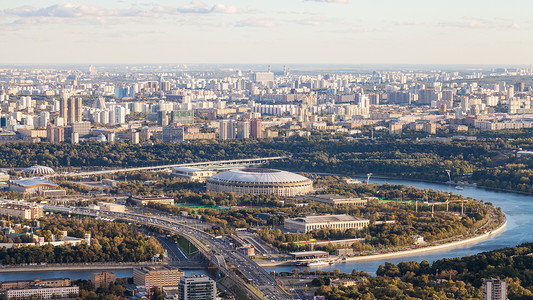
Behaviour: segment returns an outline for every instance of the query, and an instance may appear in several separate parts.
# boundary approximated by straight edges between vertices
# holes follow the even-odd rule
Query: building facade
[[[176,268],[174,268],[163,266],[158,267],[148,267],[136,268],[133,273],[134,283],[137,286],[144,286],[148,290],[155,286],[159,287],[172,286],[176,286],[180,283],[180,278],[184,276],[184,272],[181,271]]]
[[[207,277],[203,275],[196,275],[190,276],[182,277],[179,283],[178,292],[178,299],[183,300],[214,300],[216,296],[216,285],[214,281]]]
[[[284,228],[292,232],[305,233],[310,231],[323,229],[323,228],[339,230],[356,229],[363,229],[369,225],[369,220],[355,217],[348,215],[326,215],[322,216],[312,216],[300,218],[286,219],[285,222]]]

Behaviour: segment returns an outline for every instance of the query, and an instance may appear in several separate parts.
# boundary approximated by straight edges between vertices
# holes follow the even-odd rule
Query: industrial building
[[[319,230],[324,228],[331,229],[339,230],[356,229],[361,229],[367,227],[369,224],[369,220],[355,217],[348,215],[326,215],[322,216],[311,216],[299,218],[287,219],[286,218],[284,228],[291,232],[306,233],[313,230]]]
[[[134,269],[133,276],[134,284],[137,286],[144,286],[148,290],[155,286],[159,287],[172,286],[176,286],[180,283],[180,278],[184,276],[184,272],[180,271],[179,269],[165,266],[161,266],[157,267],[146,267],[138,268]]]
[[[207,190],[214,192],[232,192],[238,194],[273,194],[283,196],[293,196],[305,194],[312,192],[312,180],[300,175],[285,171],[270,169],[265,169],[252,168],[248,169],[235,169],[220,173],[211,177],[206,180],[207,184]]]

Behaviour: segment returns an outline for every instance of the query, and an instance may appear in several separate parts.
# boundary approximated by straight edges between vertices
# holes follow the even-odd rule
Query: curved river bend
[[[332,271],[339,268],[343,272],[350,272],[354,269],[364,271],[374,275],[379,265],[387,262],[398,263],[404,261],[420,261],[424,260],[433,261],[444,258],[459,257],[516,245],[527,242],[533,242],[533,196],[487,190],[474,187],[464,187],[464,190],[457,190],[453,187],[445,184],[429,183],[404,180],[371,178],[371,183],[381,183],[400,184],[425,189],[448,191],[492,203],[497,206],[501,207],[507,218],[508,223],[503,232],[480,242],[437,251],[408,256],[370,261],[340,263],[333,266],[320,267],[324,271]],[[50,271],[30,273],[23,272],[17,273],[0,273],[0,281],[7,280],[67,277],[74,279],[90,279],[90,273],[98,271],[73,271],[54,272]],[[132,276],[132,270],[115,270],[117,277],[127,277]],[[279,272],[286,271],[292,271],[293,267],[275,267],[265,269]],[[186,270],[186,273],[203,273],[203,270],[190,271]]]
[[[367,272],[374,275],[379,265],[387,262],[398,263],[404,261],[419,261],[426,260],[431,262],[439,259],[459,257],[497,249],[507,247],[515,246],[527,242],[533,242],[533,196],[519,194],[507,192],[501,192],[472,187],[465,186],[463,190],[456,190],[454,186],[443,184],[420,182],[404,180],[371,178],[370,183],[380,183],[401,184],[418,188],[448,191],[468,197],[470,197],[492,203],[496,206],[501,207],[507,218],[508,223],[505,229],[499,234],[480,242],[455,247],[432,252],[422,253],[415,255],[369,261],[365,261],[341,263],[330,266],[320,267],[320,270],[327,271],[332,271],[339,268],[343,272],[350,272],[354,269]],[[265,269],[279,272],[286,271],[292,271],[293,267],[275,267]]]

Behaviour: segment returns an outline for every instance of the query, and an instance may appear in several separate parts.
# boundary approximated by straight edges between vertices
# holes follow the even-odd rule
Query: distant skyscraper
[[[507,298],[507,289],[506,282],[505,280],[497,279],[487,279],[483,281],[483,290],[482,299],[485,300],[506,300]]]
[[[221,120],[219,124],[219,135],[220,139],[234,139],[235,137],[235,121],[233,120]]]
[[[73,122],[77,122],[82,121],[82,99],[78,97],[71,97],[67,98],[62,98],[60,104],[60,116],[65,120],[66,124],[72,124]]]
[[[116,106],[115,109],[115,123],[118,124],[122,124],[126,123],[126,119],[125,118],[126,114],[126,110],[124,107],[120,106]]]
[[[216,285],[214,281],[207,277],[203,275],[196,276],[185,276],[181,277],[178,287],[178,300],[214,300],[216,296]]]
[[[262,138],[262,121],[263,120],[254,118],[251,120],[250,127],[250,134],[252,138]]]
[[[519,82],[514,84],[514,92],[523,92],[525,88],[525,86],[523,82]]]

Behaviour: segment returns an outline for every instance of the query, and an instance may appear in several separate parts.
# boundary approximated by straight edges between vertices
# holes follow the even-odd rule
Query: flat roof
[[[339,222],[361,221],[366,220],[367,219],[357,218],[356,217],[349,215],[325,215],[321,216],[312,216],[297,218],[289,219],[297,222],[308,223],[318,223]]]
[[[176,171],[181,171],[190,172],[194,172],[203,171],[203,169],[191,167],[178,167],[173,169]]]
[[[293,255],[310,255],[325,254],[329,254],[328,252],[324,251],[303,251],[301,252],[291,252],[288,254]]]

